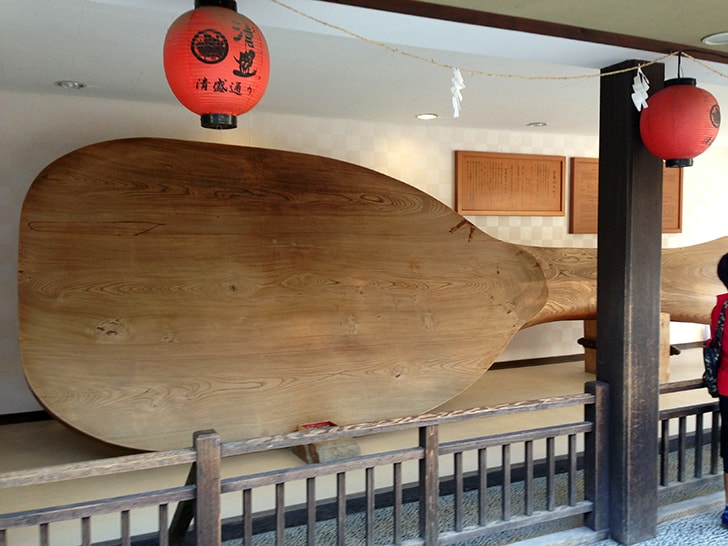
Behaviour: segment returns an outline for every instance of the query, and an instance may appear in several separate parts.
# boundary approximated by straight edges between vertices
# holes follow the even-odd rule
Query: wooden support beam
[[[656,536],[657,518],[657,458],[659,347],[661,264],[662,162],[645,148],[639,135],[639,115],[630,98],[635,70],[628,70],[644,63],[637,61],[627,61],[601,70],[603,74],[627,69],[627,71],[601,78],[600,107],[598,263],[597,270],[597,323],[599,344],[597,379],[610,385],[609,450],[609,520],[612,539],[630,546]],[[654,64],[643,68],[653,93],[663,87],[664,65]]]
[[[194,516],[195,506],[194,500],[186,500],[178,503],[170,525],[168,534],[170,546],[182,546],[184,542],[187,532]],[[197,471],[197,464],[193,463],[188,474],[185,485],[194,485],[196,481]]]

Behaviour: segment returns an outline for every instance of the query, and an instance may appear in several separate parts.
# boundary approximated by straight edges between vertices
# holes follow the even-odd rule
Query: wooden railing
[[[183,464],[192,464],[187,484],[161,490],[16,513],[0,515],[0,546],[16,546],[11,539],[12,528],[37,526],[40,545],[54,544],[50,526],[59,521],[78,520],[82,545],[92,544],[92,518],[100,514],[119,513],[119,532],[114,544],[131,545],[130,512],[144,506],[156,507],[158,524],[150,543],[181,544],[192,522],[197,544],[213,545],[222,543],[221,496],[240,495],[241,514],[224,525],[248,545],[263,526],[276,544],[350,544],[357,533],[356,543],[426,544],[451,544],[507,530],[511,531],[579,516],[585,521],[583,529],[595,542],[607,537],[607,438],[608,386],[592,381],[581,394],[363,424],[311,430],[223,444],[213,430],[194,434],[194,448],[129,456],[0,474],[0,488],[20,487]],[[403,430],[418,430],[417,441],[411,447],[324,463],[304,465],[221,479],[221,461],[227,457],[347,438],[355,438]],[[583,405],[584,420],[447,442],[439,441],[441,426],[464,421]],[[663,422],[715,411],[711,404],[688,409],[662,411]],[[254,511],[256,495],[263,489],[273,489],[273,507]],[[694,459],[702,459],[703,446],[715,446],[704,442],[702,420],[693,447]],[[678,424],[677,457],[688,450],[686,426]],[[304,503],[292,504],[285,498],[292,487],[303,489]],[[347,482],[354,473],[364,474],[361,490],[352,491]],[[335,483],[323,496],[316,488],[322,478]],[[407,482],[407,475],[416,475],[414,483]],[[669,456],[669,436],[663,456]],[[378,524],[387,519],[384,532]],[[404,471],[415,464],[415,473]],[[174,518],[168,518],[175,503]],[[715,439],[709,428],[707,438]]]
[[[673,490],[695,482],[709,480],[718,481],[722,480],[722,467],[719,456],[720,438],[720,426],[719,405],[717,401],[688,406],[660,410],[659,418],[660,422],[659,445],[659,486],[661,491]],[[699,389],[705,389],[701,379],[661,384],[660,394],[667,394]]]

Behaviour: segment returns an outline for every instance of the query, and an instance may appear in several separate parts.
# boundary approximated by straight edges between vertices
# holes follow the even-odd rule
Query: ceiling
[[[355,0],[330,3],[319,0],[238,0],[238,10],[258,24],[267,39],[271,60],[271,77],[268,89],[257,109],[267,112],[405,124],[420,123],[413,118],[420,112],[436,112],[440,118],[426,123],[437,125],[587,135],[598,134],[599,69],[630,59],[656,60],[669,51],[683,50],[702,61],[682,59],[682,75],[694,77],[722,103],[728,100],[728,46],[710,48],[700,42],[701,36],[728,29],[728,2],[703,0],[700,9],[687,9],[684,0],[662,0],[658,2],[558,0],[459,0],[418,2],[411,0]],[[164,33],[176,17],[193,8],[193,0],[1,0],[0,15],[0,91],[37,94],[55,94],[176,104],[161,67]],[[465,79],[461,116],[454,119],[450,87],[452,67],[459,67]],[[58,88],[53,82],[66,79],[83,81],[87,86],[77,91]],[[667,79],[678,75],[675,56],[665,59]],[[363,4],[416,15],[367,9],[346,4]],[[547,127],[528,129],[526,124],[536,121],[547,122]],[[706,55],[711,49],[726,55],[726,60]],[[192,115],[181,107],[181,115]]]

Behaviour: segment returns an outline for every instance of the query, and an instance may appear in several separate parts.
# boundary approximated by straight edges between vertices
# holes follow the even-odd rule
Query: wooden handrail
[[[223,457],[273,449],[287,448],[298,445],[344,438],[360,437],[368,435],[433,425],[439,425],[472,419],[501,416],[520,412],[545,410],[590,404],[594,404],[594,395],[580,393],[555,397],[506,403],[490,406],[404,417],[354,425],[346,425],[322,428],[315,428],[283,434],[238,441],[227,442],[222,445]]]
[[[659,387],[659,394],[665,394],[705,388],[701,378],[692,379],[662,384]]]
[[[109,475],[124,472],[129,472],[190,463],[196,461],[196,453],[193,448],[169,451],[145,453],[58,465],[0,473],[0,489],[7,488],[48,483],[83,478]]]

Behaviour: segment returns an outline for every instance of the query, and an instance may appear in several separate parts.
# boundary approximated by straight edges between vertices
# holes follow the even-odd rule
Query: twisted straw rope
[[[496,73],[460,68],[461,72],[468,74],[495,78],[531,80],[575,80],[611,76],[640,69],[663,61],[677,55],[681,55],[691,60],[706,69],[724,78],[728,78],[728,75],[713,68],[684,52],[675,51],[648,62],[642,63],[636,66],[597,74],[588,74],[568,76],[530,76]],[[338,31],[366,43],[386,50],[392,53],[451,70],[456,67],[444,63],[402,50],[358,34],[337,25],[327,22],[303,12],[286,4],[280,0],[270,0],[274,3],[301,16],[324,26]]]

